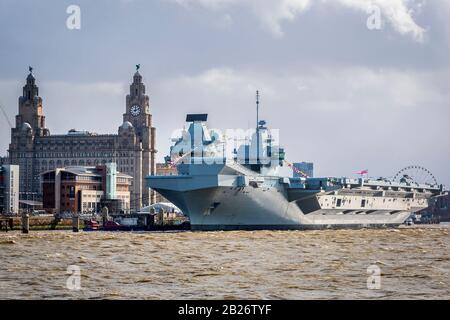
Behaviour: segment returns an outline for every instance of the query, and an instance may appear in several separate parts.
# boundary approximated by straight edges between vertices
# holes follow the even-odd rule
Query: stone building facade
[[[156,166],[156,175],[159,176],[170,176],[177,175],[178,173],[176,166],[173,166],[168,163],[157,163]],[[163,202],[171,202],[158,193],[156,193],[156,203]]]
[[[155,129],[152,125],[152,116],[150,112],[150,103],[142,77],[137,69],[133,77],[129,93],[126,97],[126,106],[122,124],[118,129],[118,134],[97,134],[92,132],[71,130],[66,134],[52,135],[46,126],[42,99],[39,95],[39,90],[35,78],[31,72],[27,77],[22,96],[19,97],[19,110],[16,120],[15,128],[11,129],[11,142],[9,146],[9,163],[20,165],[20,187],[21,199],[32,200],[42,200],[42,193],[40,179],[40,174],[45,171],[70,166],[95,166],[113,162],[117,164],[117,169],[122,172],[133,177],[131,189],[131,208],[136,209],[154,202],[156,194],[145,186],[145,176],[155,174]]]

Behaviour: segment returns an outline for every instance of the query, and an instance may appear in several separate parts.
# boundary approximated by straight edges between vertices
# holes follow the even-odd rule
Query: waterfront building
[[[439,220],[443,222],[450,222],[450,195],[446,195],[446,196],[439,199],[438,203],[438,207],[437,211],[438,211]]]
[[[19,108],[15,126],[11,131],[11,142],[9,146],[9,163],[21,165],[20,184],[21,199],[36,200],[41,199],[42,193],[40,177],[42,172],[72,166],[91,166],[104,165],[108,163],[116,163],[118,170],[133,177],[131,189],[131,208],[136,209],[155,201],[156,193],[151,191],[145,184],[145,177],[155,173],[155,129],[152,125],[152,116],[150,112],[150,101],[137,66],[126,100],[125,111],[123,115],[123,122],[118,129],[118,134],[98,134],[86,131],[71,130],[66,134],[51,134],[45,123],[43,100],[39,95],[39,90],[31,68],[18,103]]]
[[[122,211],[126,213],[130,212],[130,188],[132,177],[115,170],[116,164],[111,162],[110,164],[102,165],[95,167],[76,167],[58,168],[42,173],[43,207],[47,212],[56,213],[66,212],[79,213],[100,213],[103,207],[113,205],[112,211],[117,212]]]
[[[450,222],[450,195],[446,195],[441,197],[436,198],[436,201],[432,202],[429,207],[418,212],[415,216],[421,216],[422,222],[438,222],[436,221],[445,222]]]
[[[0,165],[0,214],[18,214],[19,212],[19,166],[15,165]]]
[[[309,177],[314,177],[314,167],[313,163],[309,162],[301,162],[297,163],[293,163],[293,166],[298,170],[305,174]],[[302,175],[294,170],[294,177],[300,177],[304,175]]]
[[[157,163],[156,166],[156,175],[159,176],[174,176],[178,174],[176,166],[172,165],[171,165],[167,162],[165,163]],[[158,193],[156,193],[156,203],[169,202],[168,200]]]

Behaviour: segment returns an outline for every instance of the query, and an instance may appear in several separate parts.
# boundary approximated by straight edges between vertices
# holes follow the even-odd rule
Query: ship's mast
[[[257,146],[257,155],[256,160],[257,158],[257,164],[259,164],[259,99],[260,97],[258,89],[256,92],[256,128]]]

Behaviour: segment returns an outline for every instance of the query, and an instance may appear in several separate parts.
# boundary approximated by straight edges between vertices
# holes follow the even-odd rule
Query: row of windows
[[[84,202],[83,204],[83,208],[84,210],[89,209],[96,209],[98,204],[95,202]]]
[[[55,165],[54,163],[47,165],[49,166],[45,165],[37,166],[36,168],[38,172],[44,172],[50,170],[52,170],[58,167],[79,166],[96,166],[100,164],[100,162],[96,162],[92,163],[93,162],[87,162],[85,163],[81,161],[80,162],[76,162],[66,163],[65,162],[63,166],[60,162]],[[129,167],[119,167],[118,170],[119,172],[128,173],[133,173],[134,169],[135,168],[131,166]],[[101,164],[106,164],[106,161],[102,161]],[[39,179],[39,175],[36,175],[37,179]]]
[[[90,194],[88,195],[84,195],[83,198],[94,198],[101,199],[101,195]]]
[[[100,158],[111,157],[124,158],[128,158],[132,156],[132,153],[124,153],[102,152],[38,152],[34,153],[30,152],[26,153],[21,151],[17,156],[19,158],[96,158],[94,157]],[[122,161],[126,161],[129,159],[125,159]]]
[[[76,180],[79,181],[97,182],[100,182],[101,181],[101,177],[89,176],[77,176]]]
[[[119,164],[126,164],[126,165],[130,164],[132,165],[134,161],[134,159],[133,158],[129,159],[128,158],[126,159],[119,159],[118,165]]]
[[[120,172],[126,173],[130,173],[133,172],[133,167],[119,167],[118,170]]]
[[[344,205],[345,205],[346,201],[345,199],[338,198],[336,202],[336,207],[340,207]],[[361,207],[366,207],[366,204],[368,204],[368,200],[366,199],[361,199]],[[395,202],[401,199],[393,198],[395,199],[390,199],[383,199],[383,203],[387,202],[386,201],[386,200],[389,202]],[[405,198],[401,200],[404,202],[410,202],[414,200],[409,198]],[[348,204],[351,204],[351,200],[352,199],[348,200]],[[327,202],[327,199],[326,200]]]
[[[53,146],[35,146],[35,151],[76,151],[97,150],[107,150],[114,149],[114,145],[101,144],[99,145],[79,145],[73,146],[69,145]]]
[[[79,189],[86,190],[101,190],[101,186],[98,186],[98,189],[96,185],[81,185],[80,184]]]
[[[38,146],[42,146],[49,147],[56,145],[56,146],[65,145],[78,145],[83,144],[97,146],[112,145],[114,144],[114,140],[109,139],[107,140],[103,139],[101,140],[95,139],[95,141],[91,140],[87,140],[66,139],[64,138],[60,140],[51,140],[47,138],[47,139],[42,140],[40,139],[36,141],[36,145]]]
[[[40,164],[43,167],[47,166],[47,165],[51,167],[56,165],[58,167],[66,166],[71,166],[69,165],[75,166],[77,165],[82,166],[86,165],[89,166],[94,165],[105,164],[108,162],[112,162],[112,159],[105,159],[101,160],[97,159],[93,160],[89,159],[87,160],[70,160],[72,161],[67,160],[61,161],[63,160],[58,160],[56,161],[52,160],[48,161],[44,160],[43,161],[39,163],[39,161],[35,162],[35,166],[39,167]]]
[[[65,152],[58,152],[54,153],[48,152],[42,153],[38,152],[34,154],[36,158],[79,158],[106,157],[113,157],[113,153],[111,152],[73,152],[69,153]]]

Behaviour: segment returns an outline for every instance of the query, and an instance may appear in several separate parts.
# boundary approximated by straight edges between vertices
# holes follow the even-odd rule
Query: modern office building
[[[19,214],[19,174],[20,176],[19,166],[15,165],[0,165],[0,214]]]
[[[42,173],[43,207],[47,212],[56,213],[66,212],[77,213],[99,213],[104,206],[110,207],[111,203],[115,205],[113,211],[122,211],[126,213],[130,211],[130,189],[132,177],[116,171],[116,163],[108,164],[95,167],[76,167],[58,168]]]
[[[23,94],[19,98],[19,108],[15,126],[11,132],[11,142],[9,146],[9,163],[20,165],[20,185],[21,199],[28,200],[40,199],[42,193],[40,177],[42,172],[73,166],[95,166],[115,162],[118,170],[133,177],[131,192],[131,206],[137,209],[154,201],[156,194],[146,187],[144,177],[155,174],[155,129],[152,125],[152,116],[150,112],[150,100],[138,69],[134,74],[129,93],[126,97],[125,113],[117,134],[98,134],[86,131],[71,130],[66,134],[51,134],[45,123],[44,107],[34,75],[30,71],[23,89]]]

